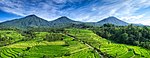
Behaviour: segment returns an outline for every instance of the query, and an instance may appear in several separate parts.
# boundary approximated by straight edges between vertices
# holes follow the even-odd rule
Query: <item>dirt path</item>
[[[83,43],[88,46],[88,47],[92,49],[98,54],[99,54],[100,57],[103,58],[105,57],[102,55],[101,56],[101,52],[100,52],[96,49],[90,45],[89,44],[77,39],[77,38],[71,35],[67,34],[69,36],[73,38],[78,40],[79,42]]]
[[[104,56],[100,54],[100,51],[99,53],[97,49],[93,49],[95,48],[89,45],[90,44],[85,43],[85,45],[86,45],[92,49],[97,53],[98,53],[101,58],[104,58]]]

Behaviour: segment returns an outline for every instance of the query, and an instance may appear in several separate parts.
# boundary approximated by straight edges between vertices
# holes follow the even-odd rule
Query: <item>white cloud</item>
[[[146,25],[150,25],[150,19],[146,19],[144,20],[135,20],[134,22],[130,22],[133,23]]]
[[[26,15],[34,14],[38,15],[38,16],[48,20],[53,19],[55,17],[57,17],[57,9],[56,11],[57,8],[52,5],[51,4],[49,1],[50,4],[41,2],[42,3],[38,3],[40,4],[33,7],[27,6],[23,3],[22,2],[24,1],[18,1],[21,3],[12,2],[8,0],[6,1],[4,1],[0,2],[0,3],[4,5],[3,7],[0,7],[1,10],[11,13],[23,16],[28,16]]]
[[[150,1],[148,0],[143,0],[145,1],[141,0],[124,0],[124,2],[121,2],[117,4],[115,2],[113,5],[113,3],[109,5],[103,5],[99,7],[96,8],[98,9],[97,12],[99,12],[96,16],[94,15],[91,17],[96,19],[93,19],[93,21],[97,20],[98,21],[100,19],[110,16],[115,16],[122,20],[127,21],[125,22],[130,22],[134,23],[135,21],[135,23],[139,22],[143,20],[143,21],[147,19],[144,19],[145,15],[148,15],[143,13],[144,14],[137,14],[139,15],[135,14],[136,11],[144,7],[146,7],[150,6]],[[144,22],[141,23],[146,24]],[[149,23],[146,21],[145,21],[145,22]],[[95,7],[94,10],[96,9]],[[95,17],[98,16],[100,17]],[[107,1],[109,0],[105,0]]]
[[[53,20],[61,16],[68,16],[72,19],[76,20],[77,21],[85,21],[92,22],[99,21],[109,16],[115,16],[122,20],[127,21],[125,22],[138,23],[140,22],[144,24],[149,24],[148,19],[150,19],[150,17],[145,18],[143,17],[147,16],[149,15],[144,13],[140,14],[136,14],[139,13],[136,11],[142,8],[145,8],[150,7],[150,1],[148,0],[91,0],[95,2],[96,3],[86,3],[89,5],[85,5],[81,7],[80,5],[73,5],[76,3],[82,4],[84,1],[88,1],[86,0],[45,0],[45,2],[39,2],[44,0],[32,0],[32,4],[29,0],[4,0],[0,2],[0,9],[4,11],[19,15],[24,16],[31,14],[35,14],[38,15],[38,16],[48,20]],[[60,10],[60,9],[64,7],[66,7],[66,9]],[[67,3],[71,3],[72,4],[67,4]],[[55,2],[56,4],[52,3]]]
[[[130,16],[122,17],[119,19],[123,19],[128,21],[133,20],[133,21],[139,19],[137,20],[142,19],[143,16],[144,18],[144,14],[142,15],[134,16]]]

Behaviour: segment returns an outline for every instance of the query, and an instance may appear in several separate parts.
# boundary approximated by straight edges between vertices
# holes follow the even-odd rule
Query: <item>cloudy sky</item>
[[[110,16],[114,16],[120,19],[121,20],[131,23],[140,23],[146,25],[150,25],[150,1],[148,0],[0,0],[0,22],[17,18],[20,18],[29,15],[34,14],[40,17],[50,21],[62,16],[66,16],[72,19],[73,20],[87,22],[94,22],[99,21],[105,18]]]

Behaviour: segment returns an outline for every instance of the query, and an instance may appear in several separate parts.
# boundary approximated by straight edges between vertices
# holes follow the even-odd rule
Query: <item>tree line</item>
[[[104,24],[103,26],[95,28],[91,28],[96,34],[102,37],[113,41],[119,43],[127,44],[136,46],[140,46],[145,48],[150,49],[150,28],[146,26],[135,26],[131,24],[132,25],[124,26],[116,26],[112,24]]]

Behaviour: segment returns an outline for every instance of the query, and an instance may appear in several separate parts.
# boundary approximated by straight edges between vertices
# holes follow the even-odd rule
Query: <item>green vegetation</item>
[[[23,58],[32,58],[45,57],[59,57],[69,54],[69,52],[66,47],[61,46],[57,45],[49,45],[51,46],[48,45],[46,46],[37,46],[30,48],[27,52],[26,50],[23,54]]]
[[[0,32],[0,46],[2,46],[14,43],[15,42],[16,42],[21,40],[25,37],[23,36],[17,32],[16,31],[2,30]]]
[[[66,30],[70,35],[75,37],[79,40],[90,45],[96,49],[101,51],[99,51],[99,52],[104,55],[108,57],[112,57],[127,58],[131,57],[135,58],[137,57],[139,58],[143,57],[148,58],[150,54],[150,50],[140,47],[127,45],[123,44],[120,44],[114,43],[110,41],[100,37],[92,32],[92,31],[81,29],[66,29]]]
[[[98,22],[90,22],[88,23],[84,22],[74,21],[64,16],[50,22],[38,17],[35,15],[30,15],[23,18],[8,21],[0,23],[0,58],[150,58],[150,27],[138,24],[128,25],[129,24],[120,20],[115,17],[111,17],[105,18],[105,19]],[[104,24],[106,23],[113,23],[111,24]]]
[[[44,29],[39,32],[35,30],[34,31],[30,29],[31,30],[0,30],[0,44],[1,42],[0,51],[0,58],[102,58],[124,58],[149,58],[150,56],[150,50],[146,48],[133,45],[129,45],[118,43],[115,42],[117,41],[112,41],[109,36],[110,36],[110,34],[106,34],[108,39],[103,38],[94,33],[99,31],[99,29],[92,29],[91,31],[91,27],[88,31],[88,29],[79,29],[73,28],[71,29],[59,29],[59,31],[57,30],[44,31]],[[119,30],[125,27],[116,27],[115,29]],[[124,37],[121,38],[124,39],[129,38],[124,36],[127,34],[123,34]],[[110,27],[114,26],[112,25],[108,26]],[[104,27],[104,29],[107,28],[109,28],[108,27]],[[119,38],[118,40],[120,40]],[[145,40],[144,38],[143,40]]]
[[[97,35],[102,36],[102,37],[118,43],[121,43],[131,45],[143,47],[149,49],[150,49],[150,35],[149,37],[150,33],[150,29],[149,28],[145,26],[141,27],[131,25],[127,26],[121,26],[123,27],[119,26],[115,26],[111,24],[103,24],[105,25],[99,28],[92,28],[92,29]]]
[[[51,58],[55,57],[70,58],[76,58],[80,57],[85,58],[91,57],[89,58],[100,58],[99,55],[90,48],[82,43],[78,41],[74,40],[75,39],[71,37],[64,34],[58,33],[41,32],[36,32],[30,33],[32,32],[28,32],[25,34],[23,35],[34,35],[33,38],[33,39],[27,39],[27,38],[31,38],[33,37],[24,36],[24,38],[26,38],[26,40],[19,41],[15,43],[1,47],[0,48],[0,57],[5,58],[11,58],[9,57],[14,58]],[[50,40],[47,40],[48,39]]]

